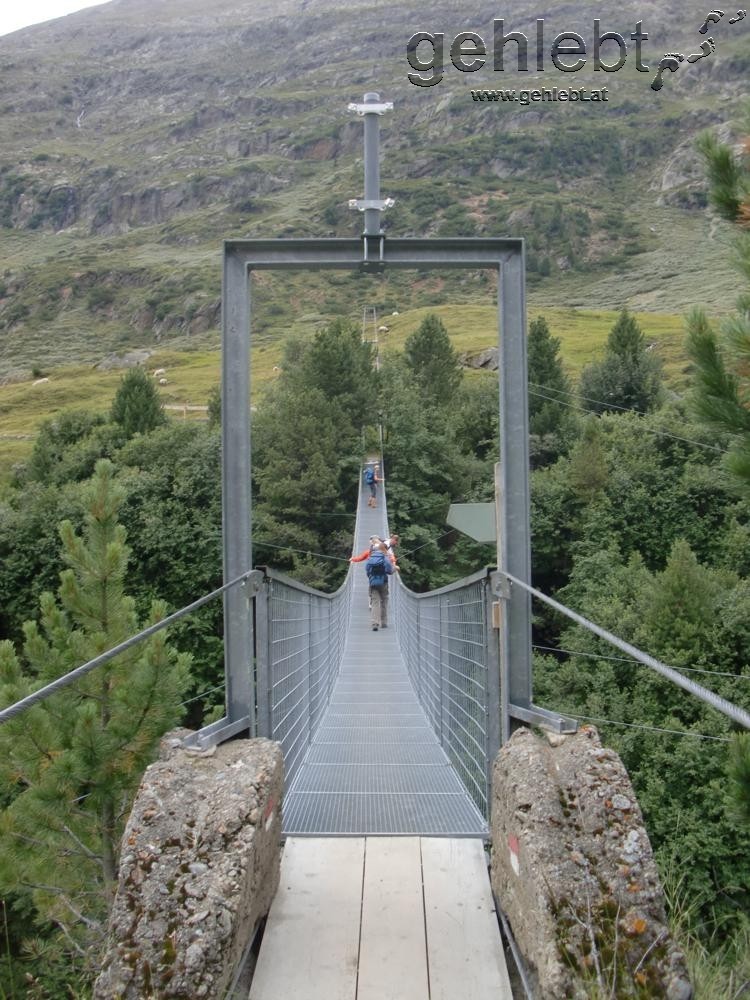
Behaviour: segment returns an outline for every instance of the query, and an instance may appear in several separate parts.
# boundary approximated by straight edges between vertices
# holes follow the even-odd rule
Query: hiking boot
[[[374,631],[378,631],[378,625],[372,625],[372,630]]]

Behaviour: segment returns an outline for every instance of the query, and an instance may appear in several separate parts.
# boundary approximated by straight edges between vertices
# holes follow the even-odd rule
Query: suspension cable
[[[565,654],[571,656],[579,656],[599,660],[614,661],[635,664],[639,662],[631,657],[623,657],[569,650],[563,648],[532,644],[532,648],[543,651]],[[719,671],[681,666],[671,668],[674,669],[718,677],[750,681],[750,675],[737,674],[725,671]]]
[[[686,730],[675,730],[638,724],[629,723],[608,719],[584,716],[575,713],[576,718],[591,722],[609,725],[621,726],[655,733],[680,736],[711,741],[730,743],[732,738],[708,735]]]
[[[285,551],[295,552],[335,561],[348,562],[349,558],[338,557],[328,554],[315,552],[309,549],[302,549],[289,546],[276,544],[264,541],[253,540],[253,547],[260,546]]]
[[[610,403],[581,396],[576,397],[575,393],[564,390],[559,390],[552,387],[538,386],[539,388],[558,393],[564,393],[574,398],[598,404],[607,408],[627,412],[632,412],[642,416],[646,416],[646,412],[630,407],[625,407]],[[690,439],[662,430],[651,428],[642,428],[649,433],[669,438],[723,454],[724,450],[716,446]],[[549,396],[542,392],[529,389],[530,394],[559,404],[572,409],[579,409],[591,413],[596,412],[584,406],[580,403],[571,403],[555,397]],[[535,386],[535,383],[529,383],[529,386]]]

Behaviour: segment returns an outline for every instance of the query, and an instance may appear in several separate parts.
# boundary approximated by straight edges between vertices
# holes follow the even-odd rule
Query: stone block
[[[575,735],[549,741],[525,728],[518,729],[496,757],[493,774],[491,883],[527,964],[540,1000],[589,997],[597,983],[601,995],[624,998],[648,995],[674,1000],[689,1000],[692,994],[683,954],[673,940],[666,920],[663,892],[638,803],[628,775],[617,753],[603,747],[595,727],[585,726]]]
[[[153,998],[217,998],[223,996],[259,919],[268,912],[279,881],[283,763],[279,745],[265,739],[231,741],[203,753],[185,749],[176,733],[162,741],[160,758],[145,773],[123,837],[118,886],[109,923],[107,948],[93,994],[95,1000],[149,1000]]]

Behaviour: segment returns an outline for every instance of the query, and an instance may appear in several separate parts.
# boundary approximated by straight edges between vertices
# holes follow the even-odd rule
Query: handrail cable
[[[572,620],[610,643],[705,702],[746,728],[750,730],[750,714],[700,685],[653,657],[575,612],[504,570],[499,574]]]
[[[238,584],[245,583],[256,570],[248,570],[240,576],[195,601],[120,643],[114,647],[34,692],[12,705],[0,711],[0,725],[22,712],[84,676],[94,669],[120,654],[139,642],[180,619]]]

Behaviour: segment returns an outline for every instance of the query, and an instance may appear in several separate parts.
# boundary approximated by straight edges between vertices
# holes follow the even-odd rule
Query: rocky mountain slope
[[[732,137],[750,64],[749,21],[711,24],[716,51],[668,76],[659,94],[648,86],[664,52],[698,53],[706,4],[625,0],[588,9],[564,0],[520,1],[506,14],[493,3],[440,0],[433,5],[323,0],[218,0],[209,5],[190,0],[113,0],[98,7],[0,38],[0,377],[17,377],[70,360],[96,360],[108,351],[172,340],[179,344],[215,342],[219,318],[221,240],[229,236],[354,235],[362,219],[347,209],[347,199],[362,195],[361,123],[346,113],[347,103],[374,89],[396,106],[382,124],[382,189],[398,201],[386,219],[391,234],[523,235],[527,237],[531,301],[558,305],[679,311],[698,302],[718,311],[731,305],[734,285],[724,228],[710,221],[694,138],[705,127]],[[264,276],[258,281],[255,333],[262,338],[310,328],[336,312],[361,317],[365,304],[384,309],[458,301],[490,302],[495,288],[485,275],[429,274],[364,278],[356,274]],[[505,17],[505,31],[524,31],[534,44],[537,17],[545,20],[544,71],[515,72],[512,42],[506,47],[506,70],[461,73],[450,64],[449,45],[459,31],[476,31],[491,46],[493,18]],[[471,88],[608,87],[607,103],[489,103],[472,101]],[[445,70],[440,84],[419,88],[408,81],[407,38],[420,29],[445,35]],[[629,36],[642,21],[643,59],[652,72],[637,72],[632,41],[622,70],[607,73],[593,69],[594,13],[605,30]],[[581,73],[560,73],[549,59],[553,38],[561,31],[578,31],[590,54]],[[615,62],[616,44],[603,42],[602,60]]]

